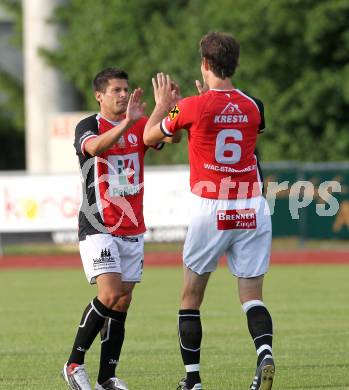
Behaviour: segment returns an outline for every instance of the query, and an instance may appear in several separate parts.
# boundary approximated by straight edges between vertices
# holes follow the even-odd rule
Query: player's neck
[[[230,79],[228,78],[223,79],[216,77],[212,77],[207,83],[210,89],[219,90],[230,90],[234,89],[234,87]]]
[[[118,122],[125,118],[125,114],[124,112],[120,114],[115,114],[107,110],[103,110],[101,107],[100,111],[100,115],[105,119],[112,122]]]

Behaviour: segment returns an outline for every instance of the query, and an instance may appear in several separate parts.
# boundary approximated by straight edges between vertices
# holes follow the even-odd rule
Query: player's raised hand
[[[180,91],[180,87],[179,86],[176,82],[172,80],[171,83],[171,90],[172,98],[171,107],[174,107],[178,102],[178,101],[182,99]]]
[[[126,119],[127,119],[133,122],[138,120],[139,119],[143,116],[146,104],[141,102],[141,98],[143,94],[143,90],[140,88],[136,88],[130,95],[126,112]]]
[[[208,85],[205,83],[204,82],[203,86],[199,80],[195,80],[195,82],[198,92],[200,95],[208,91],[209,89]]]
[[[166,107],[168,109],[172,107],[172,101],[173,97],[172,90],[172,81],[169,75],[165,75],[164,73],[158,73],[156,76],[152,78],[152,82],[154,90],[154,97],[156,105]]]

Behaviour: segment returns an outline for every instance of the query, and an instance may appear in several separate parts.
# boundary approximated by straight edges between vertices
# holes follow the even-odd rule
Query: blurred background
[[[215,30],[230,32],[241,42],[241,60],[233,83],[239,88],[261,99],[265,105],[267,131],[259,138],[258,149],[266,183],[288,181],[289,187],[298,180],[309,180],[314,186],[314,195],[303,193],[303,198],[309,197],[309,206],[300,209],[300,219],[293,219],[289,210],[290,192],[285,190],[278,193],[273,218],[274,236],[282,249],[288,246],[348,246],[349,229],[349,3],[344,0],[216,0],[212,1],[186,0],[106,0],[99,2],[92,0],[0,0],[0,142],[3,150],[0,156],[0,224],[1,250],[5,254],[30,252],[34,243],[36,250],[55,243],[58,251],[76,250],[77,213],[80,201],[80,182],[73,142],[75,125],[83,117],[98,110],[91,88],[92,78],[103,68],[113,66],[125,69],[129,73],[131,88],[142,87],[149,114],[153,106],[151,78],[158,71],[169,73],[180,85],[183,96],[196,93],[194,79],[200,79],[198,41],[204,33]],[[166,148],[160,153],[148,152],[146,159],[145,216],[148,227],[147,240],[159,242],[181,242],[185,235],[187,220],[186,196],[189,190],[186,139],[179,144]],[[333,179],[341,184],[341,191],[333,194],[339,202],[339,208],[334,216],[318,217],[315,205],[327,203],[318,191],[320,183]],[[181,245],[172,244],[177,251]]]

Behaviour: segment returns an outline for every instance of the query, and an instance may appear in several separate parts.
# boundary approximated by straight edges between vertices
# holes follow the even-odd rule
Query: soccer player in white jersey
[[[200,40],[201,68],[204,84],[196,82],[200,95],[182,99],[166,116],[171,96],[171,78],[159,72],[153,80],[155,107],[145,127],[144,142],[148,145],[155,145],[165,137],[172,136],[180,129],[188,130],[190,173],[190,184],[192,193],[191,218],[183,252],[184,262],[184,283],[178,321],[178,329],[181,353],[187,376],[179,383],[178,389],[187,390],[202,389],[200,373],[200,352],[202,331],[199,311],[210,274],[216,269],[218,261],[223,254],[227,255],[229,269],[238,279],[239,297],[248,322],[248,327],[257,352],[257,366],[250,390],[271,390],[275,368],[272,352],[273,325],[271,317],[263,301],[262,294],[263,278],[269,267],[271,239],[271,220],[267,203],[262,195],[261,180],[255,150],[257,137],[264,129],[264,109],[261,101],[246,94],[233,86],[231,79],[237,66],[240,48],[235,38],[227,33],[209,33]]]

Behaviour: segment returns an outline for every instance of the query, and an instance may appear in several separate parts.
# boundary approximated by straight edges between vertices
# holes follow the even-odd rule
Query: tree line
[[[42,53],[51,65],[59,68],[81,95],[81,109],[97,110],[91,87],[92,78],[101,69],[110,66],[121,67],[129,72],[131,88],[139,86],[144,89],[148,113],[154,105],[152,93],[151,77],[160,70],[169,74],[180,84],[183,97],[197,92],[193,81],[201,77],[198,44],[200,37],[209,31],[224,31],[232,33],[241,43],[240,64],[233,82],[238,88],[261,99],[265,103],[266,131],[259,140],[258,149],[263,160],[339,161],[349,158],[349,23],[349,2],[345,0],[182,0],[128,0],[106,0],[99,2],[92,0],[70,0],[66,5],[57,9],[51,22],[60,23],[64,28],[60,38],[61,47],[55,51]],[[159,164],[187,162],[186,144],[182,143],[159,153],[149,153],[147,162]],[[19,120],[12,125],[17,128],[21,124]],[[0,127],[2,115],[0,105]]]

